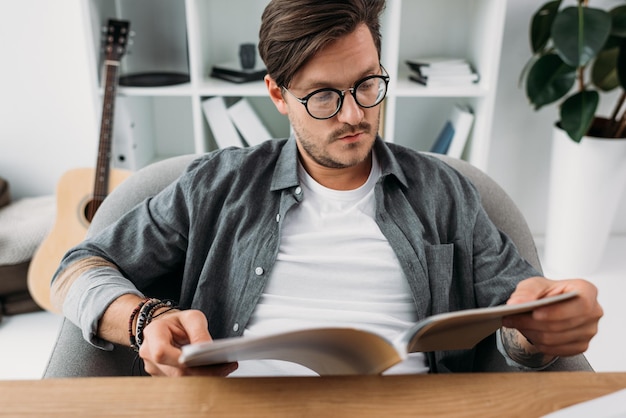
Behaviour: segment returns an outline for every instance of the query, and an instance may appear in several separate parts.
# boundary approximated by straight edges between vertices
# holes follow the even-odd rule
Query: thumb
[[[549,295],[559,293],[551,291],[551,286],[552,282],[546,278],[540,277],[532,277],[519,282],[514,292],[510,296],[506,303],[509,304],[515,304],[533,301]]]
[[[195,343],[213,341],[208,329],[208,323],[205,315],[200,310],[190,310],[184,311],[184,315],[180,316],[180,323],[189,339],[189,343]]]

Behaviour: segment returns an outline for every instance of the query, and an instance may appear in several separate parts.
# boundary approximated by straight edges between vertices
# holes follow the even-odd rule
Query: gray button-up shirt
[[[181,178],[154,197],[143,202],[102,233],[74,248],[63,261],[60,270],[73,262],[86,257],[99,256],[114,262],[135,287],[145,294],[179,300],[180,307],[200,309],[207,315],[211,335],[216,339],[242,334],[262,293],[277,256],[280,241],[282,221],[303,198],[297,168],[297,149],[294,137],[287,140],[272,140],[252,148],[218,150],[200,157],[191,164]],[[374,148],[383,173],[375,186],[376,222],[394,250],[409,283],[419,319],[438,313],[503,304],[521,279],[540,274],[520,257],[511,241],[496,229],[481,206],[478,194],[470,181],[439,160],[378,138]],[[90,276],[86,273],[74,286],[83,293],[78,297],[68,297],[64,311],[75,312],[78,317],[69,319],[81,326],[85,335],[93,342],[98,319],[112,300],[124,291],[124,282],[110,275]],[[428,353],[431,370],[436,371],[472,371],[473,350]],[[117,282],[117,291],[106,292],[107,286],[98,286],[97,280],[107,283]]]

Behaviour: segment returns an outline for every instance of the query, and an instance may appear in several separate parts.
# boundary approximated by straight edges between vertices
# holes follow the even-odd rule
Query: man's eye
[[[320,92],[311,97],[310,100],[314,101],[317,104],[326,103],[333,100],[333,98],[337,95],[333,92],[329,91],[323,91],[325,92]]]
[[[376,86],[376,84],[373,79],[369,79],[359,84],[358,89],[360,91],[368,91],[374,89]]]

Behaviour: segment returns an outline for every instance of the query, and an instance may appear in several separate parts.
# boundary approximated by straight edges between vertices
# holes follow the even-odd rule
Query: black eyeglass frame
[[[281,86],[285,90],[299,102],[304,106],[310,116],[317,120],[324,120],[331,119],[339,113],[343,106],[346,92],[349,91],[358,105],[363,108],[372,108],[378,106],[385,98],[388,91],[388,88],[390,77],[386,69],[381,65],[381,70],[385,73],[378,75],[371,75],[363,78],[355,82],[353,86],[345,90],[341,90],[329,87],[318,89],[301,98],[298,97],[285,86]],[[324,117],[318,117],[313,115],[308,108],[308,102],[310,98],[319,93],[325,91],[337,93],[339,95],[340,99],[336,109],[330,116]],[[357,98],[356,93],[357,89],[362,83],[375,78],[383,80],[385,84],[385,92],[380,99],[375,104],[367,106],[362,105]]]

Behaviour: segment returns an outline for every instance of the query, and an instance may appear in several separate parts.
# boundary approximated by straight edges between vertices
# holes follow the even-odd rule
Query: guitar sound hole
[[[90,223],[91,223],[99,206],[100,206],[100,202],[96,200],[90,200],[85,206],[84,213],[85,219]]]

